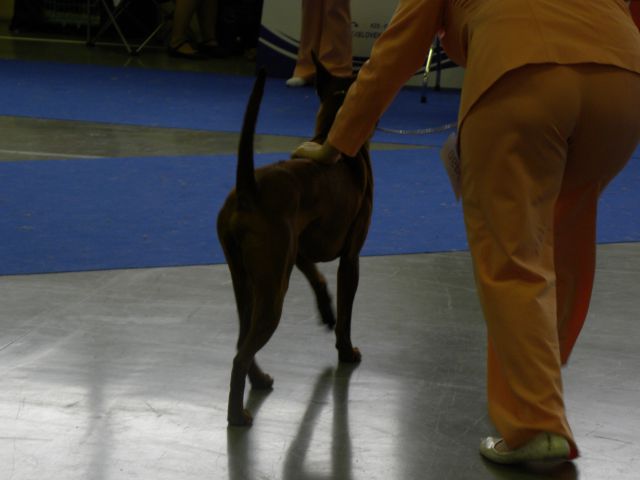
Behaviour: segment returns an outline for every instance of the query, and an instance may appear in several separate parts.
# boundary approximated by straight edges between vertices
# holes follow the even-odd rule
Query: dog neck
[[[342,105],[343,102],[346,95],[346,90],[340,90],[332,93],[322,102],[316,117],[316,123],[313,141],[317,143],[324,143],[332,126],[338,111]]]

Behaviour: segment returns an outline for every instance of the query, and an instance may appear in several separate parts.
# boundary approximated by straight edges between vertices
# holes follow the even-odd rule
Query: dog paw
[[[332,305],[331,298],[328,293],[325,286],[324,292],[317,294],[317,307],[320,314],[321,319],[322,323],[326,325],[329,329],[333,329],[336,323],[336,320]]]
[[[331,305],[330,301],[320,304],[319,302],[318,307],[323,325],[324,323],[329,329],[333,329],[336,323],[335,316]]]
[[[253,421],[253,417],[248,410],[244,409],[238,414],[228,414],[228,425],[236,427],[248,427],[252,425]]]
[[[332,311],[330,311],[326,313],[321,313],[321,315],[322,323],[326,326],[328,330],[333,330],[336,324],[335,316],[334,316]]]
[[[359,363],[362,357],[361,353],[357,347],[353,347],[348,349],[339,350],[339,361],[347,363]]]
[[[262,373],[264,374],[254,376],[249,378],[250,382],[253,389],[262,390],[268,390],[273,388],[274,380],[270,375]]]

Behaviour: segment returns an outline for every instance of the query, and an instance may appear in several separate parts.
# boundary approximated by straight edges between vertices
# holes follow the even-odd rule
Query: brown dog
[[[314,291],[322,320],[331,328],[335,325],[339,361],[358,362],[361,357],[359,350],[352,346],[350,330],[352,306],[359,279],[359,253],[366,238],[371,217],[373,185],[368,146],[363,147],[356,157],[344,159],[333,165],[324,165],[305,159],[291,159],[254,170],[253,155],[253,137],[265,80],[265,72],[259,72],[246,112],[240,140],[235,191],[231,192],[219,214],[217,224],[218,234],[231,274],[240,323],[237,353],[233,361],[228,408],[229,425],[250,426],[253,418],[243,407],[245,380],[247,374],[253,388],[270,389],[274,380],[261,370],[255,360],[256,353],[266,344],[278,325],[292,268],[295,264],[308,279]],[[352,79],[333,77],[318,63],[316,77],[318,94],[321,102],[316,121],[315,142],[324,142]],[[340,257],[338,277],[337,325],[334,316],[325,280],[314,264],[333,260]]]

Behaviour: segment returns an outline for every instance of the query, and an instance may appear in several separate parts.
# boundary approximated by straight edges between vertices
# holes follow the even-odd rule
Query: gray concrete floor
[[[600,246],[596,285],[589,319],[565,374],[567,411],[583,456],[576,461],[541,469],[496,467],[481,460],[476,450],[481,437],[494,432],[485,411],[485,330],[474,291],[469,257],[466,252],[364,258],[354,312],[353,339],[363,353],[363,363],[355,368],[339,367],[332,334],[320,327],[309,289],[301,275],[294,272],[280,328],[259,355],[263,367],[275,377],[275,389],[267,394],[248,391],[247,401],[256,418],[252,429],[227,429],[225,417],[229,375],[238,328],[230,279],[225,265],[0,277],[0,479],[25,480],[44,478],[113,480],[118,479],[368,479],[539,479],[628,480],[640,478],[640,324],[637,320],[640,272],[640,243]],[[61,158],[229,152],[235,150],[236,136],[192,131],[1,117],[0,161]],[[55,44],[0,38],[0,57],[122,64],[132,61],[124,53],[110,47],[87,49],[81,44]],[[139,67],[190,69],[195,66],[168,60],[158,51],[136,59]],[[289,151],[300,138],[262,137],[256,145],[259,151]],[[222,61],[196,67],[250,72],[244,60]],[[322,267],[335,289],[335,262]],[[90,135],[94,142],[79,142]]]

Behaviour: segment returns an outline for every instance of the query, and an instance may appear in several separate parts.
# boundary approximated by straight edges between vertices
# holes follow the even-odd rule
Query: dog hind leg
[[[233,238],[220,236],[220,238],[231,275],[239,322],[239,333],[237,343],[238,351],[244,342],[250,329],[253,306],[252,296],[248,282],[248,278],[242,262],[241,254]],[[246,425],[251,423],[251,415],[243,409],[243,404],[245,375],[237,372],[232,373],[228,409],[228,420],[230,425]],[[250,368],[255,362],[252,362]]]
[[[332,304],[331,297],[328,290],[326,278],[320,272],[314,263],[306,259],[299,256],[296,261],[296,266],[305,276],[309,282],[314,292],[318,309],[323,323],[330,329],[334,327],[336,322]]]
[[[244,400],[245,381],[248,374],[253,386],[257,388],[270,388],[273,382],[272,378],[264,373],[255,362],[255,355],[268,341],[276,329],[280,319],[285,295],[288,288],[289,276],[293,267],[293,258],[289,258],[287,254],[283,255],[272,254],[266,258],[263,251],[257,251],[254,256],[245,251],[245,261],[253,266],[251,273],[250,292],[252,299],[251,316],[248,329],[238,346],[238,351],[233,361],[228,410],[228,420],[230,425],[241,426],[249,426],[252,422],[251,414],[243,408]],[[292,251],[282,247],[283,253]]]
[[[284,292],[278,292],[271,289],[266,291],[262,291],[254,297],[254,307],[251,320],[251,325],[234,359],[231,377],[231,387],[229,399],[228,421],[230,425],[241,426],[249,426],[252,422],[251,414],[243,408],[245,384],[245,379],[251,370],[253,376],[259,375],[270,378],[260,370],[255,361],[255,355],[268,341],[276,329],[281,315],[284,296]]]

